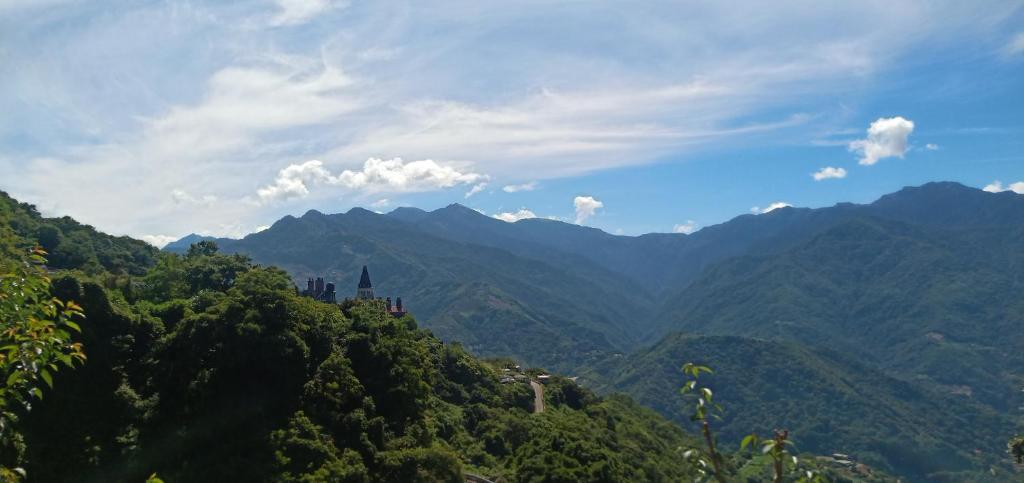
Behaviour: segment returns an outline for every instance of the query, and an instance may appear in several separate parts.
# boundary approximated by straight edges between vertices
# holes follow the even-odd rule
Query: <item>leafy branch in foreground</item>
[[[80,332],[80,327],[72,320],[84,318],[82,308],[72,301],[64,302],[50,295],[50,281],[44,269],[46,251],[36,247],[30,253],[27,260],[0,260],[0,437],[5,441],[18,436],[10,428],[18,421],[13,408],[19,405],[26,410],[31,410],[33,399],[43,398],[43,385],[53,388],[53,374],[62,366],[71,367],[86,360],[81,343],[71,342],[71,331]],[[24,476],[24,470],[17,468],[11,469],[0,467],[0,479],[11,481]]]
[[[686,363],[681,368],[682,372],[692,378],[684,384],[680,391],[683,396],[694,400],[694,410],[690,417],[691,421],[699,422],[706,447],[706,453],[695,449],[688,450],[683,454],[696,468],[699,474],[706,477],[710,470],[710,475],[720,483],[726,483],[723,458],[716,446],[716,439],[710,428],[709,417],[719,418],[718,414],[724,411],[723,407],[713,401],[713,393],[708,387],[698,386],[699,377],[702,372],[712,374],[712,370],[705,366],[699,366],[692,363]]]
[[[700,423],[702,435],[706,445],[706,450],[691,449],[684,452],[684,457],[688,459],[702,477],[712,477],[720,483],[727,481],[723,455],[719,450],[709,422],[710,418],[720,419],[719,415],[724,411],[724,407],[714,401],[712,389],[699,385],[700,373],[714,374],[711,368],[688,363],[681,367],[682,372],[692,378],[683,385],[680,391],[683,396],[694,401],[694,409],[690,419]],[[755,434],[750,434],[743,439],[740,445],[740,450],[761,446],[761,454],[753,459],[752,463],[758,466],[771,466],[773,483],[782,483],[788,474],[792,481],[801,482],[820,482],[825,481],[819,473],[800,467],[800,459],[787,449],[793,444],[789,437],[789,430],[776,430],[772,438],[762,440]]]
[[[753,463],[762,466],[770,463],[772,471],[772,483],[782,483],[787,474],[791,475],[796,482],[822,482],[826,481],[822,476],[814,471],[800,467],[800,460],[796,455],[792,454],[788,448],[794,445],[789,438],[789,430],[775,430],[772,439],[761,440],[756,434],[749,435],[742,440],[740,447],[741,451],[748,447],[755,448],[759,443],[761,447],[761,455],[754,458]]]
[[[30,410],[32,397],[42,399],[42,384],[52,388],[52,375],[62,365],[70,367],[85,360],[82,344],[71,342],[71,331],[80,332],[80,328],[72,319],[85,318],[82,308],[72,301],[63,302],[49,294],[50,281],[42,267],[45,262],[45,252],[38,247],[31,252],[28,260],[6,264],[0,273],[0,377],[4,383],[0,387],[0,433],[13,418],[10,405],[18,402]]]

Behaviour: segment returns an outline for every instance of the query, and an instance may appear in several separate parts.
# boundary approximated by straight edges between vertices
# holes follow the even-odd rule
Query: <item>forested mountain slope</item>
[[[962,229],[933,228],[871,218],[856,218],[836,226],[798,246],[776,255],[738,257],[717,265],[679,295],[660,318],[663,331],[749,336],[791,340],[817,347],[826,347],[859,357],[903,377],[926,383],[946,392],[964,393],[999,410],[1014,409],[1022,403],[1020,388],[1024,386],[1024,332],[1020,331],[1024,316],[1024,224]]]
[[[116,237],[99,232],[90,226],[81,224],[69,217],[43,218],[34,205],[20,203],[0,190],[0,218],[11,230],[16,239],[12,242],[21,249],[38,244],[48,252],[48,265],[53,268],[74,268],[93,273],[105,271],[115,274],[140,275],[155,262],[157,249],[147,243],[124,236]]]
[[[651,305],[628,290],[629,285],[598,267],[572,267],[549,264],[499,249],[445,240],[420,231],[407,223],[356,208],[346,214],[326,215],[311,210],[300,218],[286,217],[265,230],[237,241],[220,240],[223,251],[245,253],[258,262],[282,267],[299,280],[318,275],[336,283],[341,297],[353,295],[362,265],[369,265],[378,296],[402,297],[405,304],[431,329],[446,340],[459,340],[480,355],[513,355],[527,361],[555,368],[572,368],[598,355],[635,348],[638,338],[630,326],[633,314],[654,314]]]
[[[606,366],[608,386],[603,387],[633,395],[637,400],[685,426],[690,425],[679,408],[685,404],[677,389],[683,380],[679,360],[711,366],[716,372],[707,377],[707,385],[714,391],[715,400],[727,406],[722,421],[714,424],[720,428],[723,444],[735,443],[753,430],[764,436],[777,427],[791,430],[798,449],[819,454],[841,453],[916,481],[953,481],[990,480],[989,467],[994,467],[1002,476],[992,480],[1010,477],[1003,453],[1004,441],[1013,434],[1013,418],[968,398],[940,393],[890,376],[857,358],[790,342],[778,342],[731,336],[694,336],[672,333],[654,346]]]
[[[61,275],[53,283],[55,297],[78,301],[87,315],[80,336],[89,359],[83,366],[54,375],[53,390],[20,414],[18,428],[5,428],[0,466],[23,467],[34,481],[142,481],[154,471],[167,481],[464,481],[464,471],[517,482],[541,478],[569,481],[678,481],[692,478],[691,469],[676,450],[698,442],[652,412],[623,397],[601,399],[564,378],[553,380],[544,413],[532,414],[533,393],[525,383],[501,384],[499,365],[481,362],[456,344],[445,344],[417,326],[412,317],[394,318],[376,301],[336,306],[297,296],[290,278],[282,270],[252,266],[245,257],[219,255],[209,246],[199,246],[186,256],[164,255],[136,286],[105,287],[89,277]]]

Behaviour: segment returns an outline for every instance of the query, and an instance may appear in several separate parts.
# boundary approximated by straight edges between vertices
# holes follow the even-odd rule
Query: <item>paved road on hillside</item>
[[[534,406],[534,413],[540,413],[544,411],[543,386],[539,383],[535,381],[530,381],[530,384],[533,390],[535,395]]]

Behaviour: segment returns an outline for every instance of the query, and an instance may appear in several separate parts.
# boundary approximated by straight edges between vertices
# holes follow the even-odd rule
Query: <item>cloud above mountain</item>
[[[765,214],[781,208],[791,207],[792,205],[786,202],[778,201],[770,204],[766,207],[762,208],[758,206],[755,206],[750,209],[750,212],[754,214]]]
[[[1024,181],[1020,181],[1008,184],[1005,187],[1000,180],[996,180],[984,187],[983,190],[987,192],[996,193],[1008,191],[1011,191],[1018,194],[1024,194]]]
[[[520,220],[527,219],[537,218],[537,215],[532,211],[525,208],[522,208],[514,212],[505,212],[492,215],[495,218],[506,222],[513,223]]]
[[[699,226],[694,220],[688,220],[684,223],[674,225],[673,229],[673,233],[692,234],[698,230]]]
[[[858,164],[869,166],[876,164],[879,160],[891,157],[903,158],[908,146],[908,138],[914,129],[914,122],[899,116],[889,118],[880,118],[871,123],[867,131],[867,138],[854,141],[849,144],[849,150],[862,154]]]
[[[507,185],[502,188],[503,191],[509,193],[515,193],[525,191],[532,191],[537,188],[538,183],[536,181],[532,181],[527,183],[511,185]]]
[[[589,218],[595,215],[598,209],[603,208],[605,204],[591,196],[576,196],[573,201],[575,209],[575,224],[582,224]]]
[[[462,184],[471,184],[487,178],[486,175],[469,172],[462,172],[451,166],[441,164],[432,160],[420,160],[406,163],[400,158],[385,160],[370,158],[364,164],[361,170],[344,170],[335,175],[323,167],[323,163],[318,160],[312,160],[299,164],[293,164],[280,170],[273,183],[257,190],[257,196],[262,202],[281,200],[297,197],[306,197],[310,192],[310,186],[321,184],[338,186],[350,191],[359,190],[371,192],[403,192],[450,188]]]
[[[825,167],[811,174],[815,181],[819,181],[829,179],[838,179],[845,178],[848,172],[843,168]]]

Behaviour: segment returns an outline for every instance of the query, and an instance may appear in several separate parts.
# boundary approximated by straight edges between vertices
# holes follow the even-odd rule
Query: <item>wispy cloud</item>
[[[873,78],[923,44],[990,33],[989,27],[1008,17],[1006,6],[906,2],[833,4],[813,9],[751,3],[740,16],[732,6],[710,3],[683,9],[658,4],[632,9],[627,19],[618,7],[525,2],[487,6],[458,1],[442,4],[300,0],[217,2],[144,2],[116,10],[97,8],[90,2],[66,2],[53,9],[22,0],[1,4],[0,27],[8,40],[1,53],[6,69],[0,83],[0,180],[18,180],[2,186],[25,200],[44,203],[115,233],[239,232],[303,204],[335,202],[339,194],[361,196],[362,203],[398,192],[466,187],[456,198],[490,178],[547,180],[686,157],[687,153],[750,142],[766,134],[805,136],[814,114],[847,88]],[[365,161],[400,159],[436,161],[420,177],[403,168],[380,168],[391,177],[374,178]],[[323,160],[319,171],[311,167],[281,173],[308,160]],[[603,43],[609,27],[618,33],[614,45]],[[579,26],[571,37],[564,34],[569,24]],[[261,204],[238,203],[248,197]],[[188,196],[167,196],[178,189]]]
[[[766,207],[762,208],[758,206],[755,206],[750,209],[750,212],[754,214],[765,214],[782,208],[791,207],[792,205],[786,202],[778,201],[770,204]]]
[[[488,182],[483,182],[472,186],[470,190],[465,193],[464,198],[467,199],[483,191],[488,186]]]
[[[503,191],[509,193],[513,193],[525,191],[533,191],[538,185],[537,181],[532,181],[527,183],[512,185],[507,185],[502,188]]]
[[[1005,48],[1006,53],[1009,55],[1018,55],[1024,53],[1024,32],[1019,32],[1010,39]]]
[[[274,0],[279,8],[279,12],[271,18],[270,24],[276,26],[296,25],[305,23],[319,15],[331,9],[347,5],[347,2],[331,0]]]

